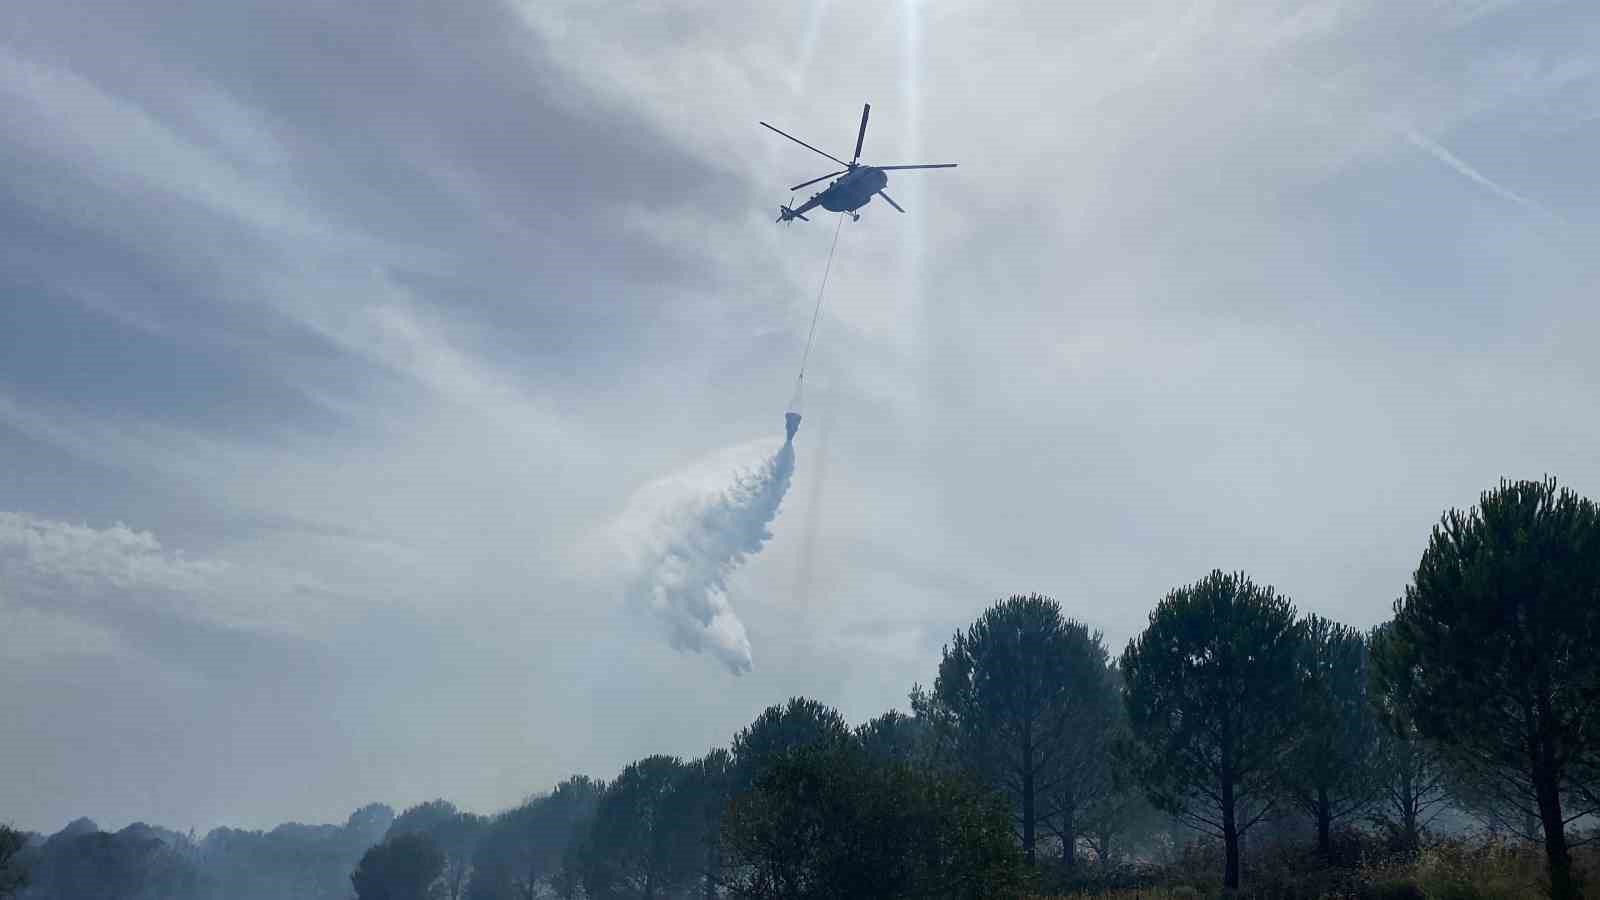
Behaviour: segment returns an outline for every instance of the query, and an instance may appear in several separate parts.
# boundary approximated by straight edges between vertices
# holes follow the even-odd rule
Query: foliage
[[[312,900],[346,900],[350,893],[350,874],[365,849],[381,838],[394,815],[388,807],[376,804],[357,811],[344,826],[287,823],[267,832],[217,828],[197,844],[190,836],[138,823],[114,834],[104,833],[89,819],[76,820],[56,835],[25,850],[32,886],[17,896],[31,900],[75,900],[80,897],[157,898],[164,900],[263,900],[287,896]]]
[[[588,828],[604,785],[581,774],[562,781],[548,794],[531,798],[521,805],[494,817],[487,825],[474,853],[472,876],[467,889],[469,900],[524,900],[537,896],[542,885],[553,885],[559,875],[564,857],[576,838]]]
[[[1325,858],[1332,854],[1331,837],[1334,826],[1371,805],[1376,791],[1373,760],[1377,747],[1376,721],[1368,698],[1367,642],[1360,632],[1313,614],[1302,621],[1304,635],[1297,661],[1301,695],[1297,718],[1301,733],[1289,762],[1286,796],[1316,824],[1318,849]]]
[[[854,733],[856,741],[872,759],[885,763],[910,763],[929,764],[932,760],[932,737],[930,724],[924,719],[891,710],[857,727]]]
[[[26,900],[264,900],[269,897],[357,900],[532,900],[537,897],[612,898],[1014,896],[1030,888],[1080,896],[1312,898],[1569,898],[1600,877],[1600,855],[1569,834],[1573,821],[1600,806],[1600,511],[1549,481],[1503,483],[1470,511],[1444,514],[1391,621],[1366,635],[1314,615],[1298,621],[1289,599],[1243,575],[1218,572],[1169,593],[1150,614],[1148,626],[1111,666],[1099,636],[1044,596],[1014,596],[989,608],[944,648],[932,690],[913,685],[910,716],[891,710],[851,730],[837,710],[802,696],[764,710],[730,745],[688,762],[657,755],[634,762],[610,785],[577,776],[488,820],[437,799],[395,814],[377,803],[356,812],[344,826],[288,823],[266,832],[218,828],[202,840],[138,823],[112,835],[81,819],[45,841],[0,827],[0,895]],[[1429,823],[1451,804],[1493,825],[1488,839],[1438,841]],[[1038,844],[1062,849],[1061,859],[1035,860]],[[1079,847],[1090,848],[1097,866],[1074,865]],[[1531,836],[1543,847],[1506,841],[1506,833]],[[1179,821],[1203,835],[1184,842]]]
[[[1004,805],[992,795],[955,774],[873,759],[861,746],[823,742],[793,750],[767,766],[750,790],[737,796],[723,822],[724,885],[734,897],[807,899],[811,898],[984,897],[1005,895],[1021,886],[1023,871]]]
[[[1379,724],[1372,762],[1376,800],[1376,818],[1381,825],[1390,831],[1399,846],[1411,852],[1419,849],[1427,829],[1437,815],[1445,809],[1448,801],[1446,768],[1437,747],[1419,734],[1406,712],[1410,705],[1408,682],[1384,679],[1378,676],[1375,661],[1369,668],[1369,698]],[[1370,657],[1374,660],[1391,652],[1392,623],[1374,628],[1368,639]]]
[[[425,834],[444,855],[445,859],[442,881],[442,896],[447,900],[463,900],[471,874],[476,845],[487,824],[483,817],[461,812],[448,801],[438,799],[409,808],[394,820],[387,833],[388,837],[410,834]]]
[[[1080,833],[1102,870],[1114,869],[1121,855],[1118,848],[1146,843],[1167,824],[1169,816],[1152,805],[1132,771],[1108,749],[1106,766],[1110,777],[1105,789],[1085,803],[1078,818]],[[1113,728],[1110,747],[1125,743],[1132,738],[1127,728],[1125,712],[1119,711],[1117,724]]]
[[[1116,703],[1105,679],[1106,653],[1099,633],[1076,621],[1064,619],[1057,601],[1038,595],[1016,595],[989,608],[964,632],[957,632],[943,652],[931,699],[961,763],[1010,799],[1025,858],[1034,862],[1038,828],[1054,816],[1072,835],[1071,816],[1106,785],[1105,741]],[[1076,840],[1069,838],[1063,843],[1069,854]]]
[[[411,833],[433,834],[447,829],[456,821],[460,813],[453,803],[442,799],[437,799],[409,807],[394,819],[387,831],[385,838]]]
[[[1215,571],[1197,583],[1174,590],[1151,613],[1147,630],[1130,642],[1122,658],[1124,694],[1133,740],[1126,747],[1127,758],[1155,805],[1224,840],[1224,885],[1239,887],[1238,840],[1270,810],[1278,794],[1282,758],[1293,749],[1298,729],[1296,718],[1299,697],[1295,677],[1302,632],[1290,601],[1269,587],[1259,587],[1246,576]]]
[[[116,833],[102,832],[89,820],[79,820],[36,848],[27,850],[29,885],[21,896],[36,900],[163,900],[196,896],[201,887],[199,872],[194,861],[194,848],[183,836],[136,823]]]
[[[1393,637],[1379,663],[1379,680],[1404,699],[1406,715],[1423,737],[1440,743],[1463,778],[1497,806],[1522,809],[1541,824],[1554,897],[1576,897],[1564,826],[1591,802],[1582,779],[1600,757],[1600,730],[1592,726],[1600,713],[1600,623],[1600,509],[1549,479],[1540,481],[1503,482],[1469,511],[1449,510],[1435,529],[1403,599],[1396,603]]]
[[[1083,791],[1081,803],[1074,809],[1076,832],[1092,852],[1102,871],[1114,867],[1118,849],[1122,844],[1145,842],[1166,823],[1167,816],[1151,805],[1138,779],[1138,773],[1128,765],[1126,755],[1117,753],[1116,748],[1127,744],[1132,738],[1126,707],[1118,698],[1123,679],[1118,663],[1106,666],[1107,691],[1112,700],[1111,718],[1100,746],[1100,759],[1095,773],[1099,778],[1092,791]],[[1051,822],[1059,840],[1065,837],[1058,817],[1052,817]],[[1070,858],[1064,861],[1068,870],[1073,868]]]
[[[446,855],[424,831],[403,831],[368,849],[357,865],[350,878],[357,900],[436,900],[444,896],[445,887]]]
[[[383,804],[371,804],[354,812],[343,826],[286,823],[267,832],[222,828],[212,830],[198,846],[198,861],[204,878],[199,896],[205,900],[267,900],[287,896],[317,900],[347,900],[350,889],[349,874],[367,848],[382,840],[394,819],[394,810]]]
[[[721,824],[734,792],[734,769],[731,752],[715,748],[702,757],[687,764],[679,784],[676,796],[678,808],[689,834],[693,839],[690,851],[698,854],[701,863],[696,873],[705,897],[714,897],[722,869]]]
[[[29,883],[26,862],[22,854],[28,842],[28,835],[9,826],[0,826],[0,898],[12,897]]]
[[[1256,851],[1251,860],[1251,883],[1239,892],[1224,892],[1217,881],[1197,878],[1199,857],[1183,859],[1164,867],[1123,870],[1122,878],[1097,882],[1088,879],[1052,889],[1052,895],[1117,900],[1209,900],[1231,896],[1240,900],[1291,900],[1319,898],[1356,898],[1360,900],[1432,900],[1449,897],[1464,900],[1541,900],[1549,895],[1540,851],[1533,845],[1481,839],[1458,839],[1430,844],[1417,853],[1388,856],[1367,840],[1356,864],[1332,867],[1321,865],[1319,854],[1303,852],[1276,857]],[[1590,850],[1577,852],[1574,862],[1590,869],[1600,864],[1600,854]]]
[[[821,743],[845,743],[851,739],[851,734],[843,718],[836,710],[812,699],[795,697],[782,706],[774,705],[763,711],[754,722],[736,734],[732,743],[732,757],[735,785],[742,790],[752,786],[764,768],[791,750]]]
[[[1427,900],[1427,895],[1416,882],[1402,877],[1378,882],[1363,887],[1358,896],[1360,900]]]
[[[668,896],[693,881],[701,868],[701,840],[691,825],[691,809],[682,792],[686,772],[684,764],[676,757],[656,755],[632,763],[608,786],[598,803],[589,831],[576,855],[575,863],[586,894],[595,900],[615,898],[651,898]]]

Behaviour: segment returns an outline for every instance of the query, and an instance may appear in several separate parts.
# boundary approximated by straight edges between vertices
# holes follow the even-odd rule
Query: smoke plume
[[[635,525],[629,541],[635,557],[626,590],[629,602],[646,609],[665,625],[671,646],[681,651],[711,653],[737,675],[752,670],[752,655],[748,636],[729,599],[728,576],[771,539],[770,526],[791,483],[795,460],[793,443],[787,441],[775,452],[751,466],[729,467],[731,457],[747,456],[753,447],[735,448],[713,464],[657,481],[635,496],[626,519]],[[731,483],[726,481],[729,468],[734,468]]]

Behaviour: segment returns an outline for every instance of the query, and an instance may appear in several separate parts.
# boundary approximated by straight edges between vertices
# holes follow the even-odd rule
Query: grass
[[[1439,841],[1415,854],[1365,858],[1353,866],[1335,867],[1320,865],[1311,854],[1284,854],[1247,867],[1238,897],[1244,900],[1312,900],[1316,898],[1348,898],[1352,900],[1540,900],[1549,896],[1542,846],[1488,839]],[[1030,900],[1220,900],[1224,895],[1216,871],[1198,871],[1192,858],[1184,864],[1147,875],[1140,886],[1034,895]],[[1573,851],[1574,873],[1591,894],[1600,886],[1600,850],[1590,847]]]

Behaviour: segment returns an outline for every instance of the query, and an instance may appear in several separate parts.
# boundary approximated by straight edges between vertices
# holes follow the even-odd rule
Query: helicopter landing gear
[[[853,221],[859,221],[860,215],[857,213],[850,213]]]

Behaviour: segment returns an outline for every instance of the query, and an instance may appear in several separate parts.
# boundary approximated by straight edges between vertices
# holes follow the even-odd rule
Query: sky
[[[861,723],[933,680],[942,644],[995,600],[1041,591],[1120,650],[1164,593],[1216,569],[1243,570],[1312,611],[1364,628],[1387,618],[1442,511],[1469,505],[1501,478],[1553,476],[1599,498],[1600,270],[1600,10],[1583,0],[955,2],[697,4],[330,2],[20,2],[0,11],[0,714],[6,749],[0,820],[49,833],[83,814],[112,829],[139,819],[181,829],[335,821],[373,800],[401,807],[438,796],[490,813],[577,771],[604,778],[648,753],[699,755],[790,695],[814,696]],[[835,154],[849,153],[863,102],[873,105],[862,159],[876,164],[959,162],[957,169],[890,174],[903,215],[875,201],[843,226],[817,327],[793,477],[766,544],[727,583],[753,662],[740,676],[709,654],[683,651],[625,596],[628,512],[661,484],[716,486],[776,446],[836,223],[774,224],[778,204],[830,163],[756,125],[764,119]]]

